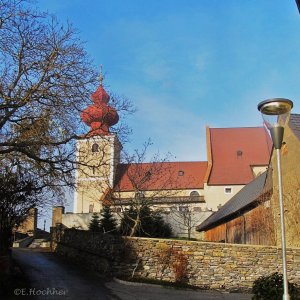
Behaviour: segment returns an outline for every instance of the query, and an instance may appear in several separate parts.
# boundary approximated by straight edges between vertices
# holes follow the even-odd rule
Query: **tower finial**
[[[102,69],[102,63],[100,66],[100,74],[99,79],[101,87],[102,85],[103,80]]]

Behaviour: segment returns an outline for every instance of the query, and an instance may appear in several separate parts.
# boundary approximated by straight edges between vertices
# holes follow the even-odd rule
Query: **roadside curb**
[[[153,287],[157,287],[169,289],[177,289],[175,288],[177,287],[164,285],[147,283],[138,282],[134,282],[118,279],[120,278],[114,277],[112,278],[114,282],[129,286],[138,286]],[[214,294],[212,293],[227,294],[239,294],[241,293],[230,293],[232,292],[227,291],[213,290],[197,289],[187,288],[189,287],[185,288],[179,288],[182,290],[196,291],[200,291],[201,293]],[[247,293],[242,293],[241,294],[246,295],[251,295],[253,294]]]
[[[207,293],[213,293],[217,292],[221,294],[223,293],[227,294],[229,292],[223,292],[215,290],[209,290],[198,288],[200,289],[187,288],[189,287],[183,288],[177,288],[174,286],[163,285],[157,284],[146,283],[138,282],[134,282],[118,279],[120,278],[113,277],[113,281],[114,281],[121,284],[131,286],[138,286],[153,287],[157,287],[169,289],[176,289],[194,291],[199,291]]]
[[[121,284],[132,286],[143,286],[156,287],[154,286],[163,287],[167,287],[162,285],[156,284],[145,283],[139,282],[134,282],[118,279],[120,278],[113,277],[113,281],[114,281]]]

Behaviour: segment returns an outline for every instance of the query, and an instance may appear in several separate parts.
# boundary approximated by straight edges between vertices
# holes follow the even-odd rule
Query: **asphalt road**
[[[11,299],[17,299],[21,300],[28,299],[42,299],[61,300],[65,299],[84,300],[107,300],[152,300],[156,299],[163,300],[178,300],[187,299],[192,300],[196,299],[211,300],[219,300],[223,299],[228,300],[250,300],[252,295],[240,294],[231,294],[214,291],[185,290],[179,289],[161,287],[152,285],[134,284],[111,280],[100,277],[99,275],[80,266],[75,265],[52,253],[48,252],[39,252],[27,249],[13,249],[13,256],[29,279],[31,283],[31,288],[17,287],[11,294]]]

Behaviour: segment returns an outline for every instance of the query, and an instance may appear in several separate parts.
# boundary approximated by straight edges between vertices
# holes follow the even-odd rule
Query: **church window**
[[[140,199],[145,197],[145,195],[143,191],[137,191],[135,194],[135,199]]]
[[[178,171],[178,176],[184,176],[184,172],[185,171],[182,170]]]
[[[170,211],[176,212],[178,210],[177,207],[178,206],[172,206],[171,208],[170,206]]]
[[[188,212],[188,207],[186,206],[179,206],[179,211],[182,212]]]
[[[200,196],[199,192],[195,191],[193,191],[190,193],[190,197],[199,197]]]
[[[92,145],[92,152],[94,153],[95,152],[99,152],[99,145],[95,143]]]
[[[202,208],[200,207],[194,207],[193,210],[195,212],[201,212],[202,210]]]
[[[226,195],[227,194],[232,194],[232,188],[230,187],[225,187],[224,191]]]
[[[94,207],[93,203],[92,205],[91,203],[89,206],[89,213],[93,213]]]

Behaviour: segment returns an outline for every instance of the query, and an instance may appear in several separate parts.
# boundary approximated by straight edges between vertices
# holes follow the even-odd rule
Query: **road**
[[[17,299],[21,300],[28,299],[47,300],[45,299],[58,300],[68,299],[75,300],[107,300],[152,300],[156,299],[163,300],[180,300],[185,299],[192,300],[196,299],[211,300],[250,300],[252,295],[222,293],[215,291],[184,290],[150,285],[134,284],[111,280],[100,277],[99,275],[80,266],[75,265],[52,253],[48,252],[39,252],[27,249],[15,249],[13,251],[13,257],[18,263],[29,278],[31,284],[31,288],[18,287],[12,292],[11,299]]]

